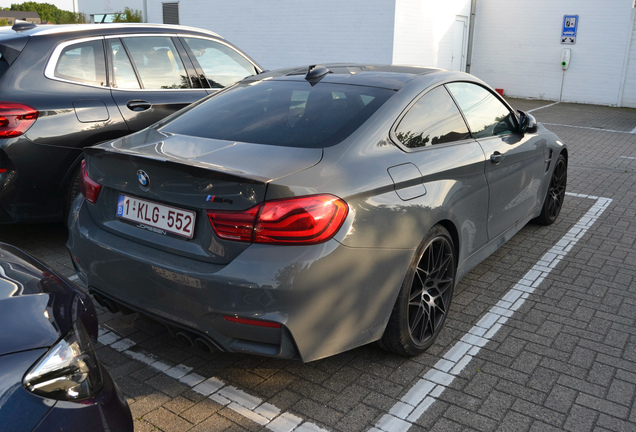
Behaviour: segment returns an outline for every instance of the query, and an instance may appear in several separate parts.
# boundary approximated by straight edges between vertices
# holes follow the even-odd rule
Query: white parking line
[[[406,432],[428,409],[488,342],[543,281],[572,248],[587,232],[611,203],[612,199],[579,194],[566,193],[570,196],[595,200],[595,204],[576,223],[502,298],[497,304],[444,355],[442,359],[417,382],[369,432]],[[215,377],[207,378],[192,372],[192,367],[180,364],[172,367],[155,356],[135,347],[136,343],[102,327],[99,331],[99,342],[188,386],[194,391],[275,432],[329,432],[320,427],[288,412],[281,413],[279,408],[226,383]]]
[[[623,131],[607,129],[594,127],[590,127],[570,125],[553,123],[541,122],[542,124],[552,126],[557,126],[564,127],[581,129],[598,131],[603,132],[617,133],[626,134],[636,134],[636,129],[633,130],[629,132],[627,131]]]
[[[405,432],[420,418],[477,354],[480,350],[497,332],[543,281],[572,248],[586,233],[613,201],[607,198],[568,193],[571,196],[596,200],[595,204],[577,222],[503,297],[463,338],[454,345],[434,367],[426,373],[376,425],[370,432]]]
[[[192,372],[192,367],[180,364],[175,366],[170,366],[153,355],[137,349],[133,350],[136,343],[130,339],[122,338],[113,332],[100,328],[98,340],[101,344],[109,346],[127,356],[154,369],[163,374],[179,381],[188,386],[194,391],[208,398],[269,429],[274,432],[329,432],[288,412],[281,413],[280,409],[273,405],[262,401],[260,398],[253,396],[214,377],[207,378]]]
[[[636,126],[630,133],[632,134],[636,134]]]
[[[557,102],[559,101],[546,105],[542,106],[526,111],[527,113],[531,113],[538,110],[551,107],[556,105],[560,103],[561,102]]]
[[[621,158],[631,160],[636,160],[636,157],[621,156],[618,158]]]

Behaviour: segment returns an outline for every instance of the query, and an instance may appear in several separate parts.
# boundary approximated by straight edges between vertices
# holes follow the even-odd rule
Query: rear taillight
[[[101,189],[101,184],[90,178],[87,172],[86,167],[85,161],[82,161],[81,168],[81,174],[80,191],[87,201],[91,203],[96,203],[98,197]]]
[[[207,212],[212,226],[218,237],[229,240],[269,244],[315,244],[323,242],[332,238],[342,225],[348,213],[348,206],[343,200],[331,195],[316,195],[295,198],[267,201],[259,205],[243,211],[215,211],[211,210]]]
[[[0,102],[0,138],[7,138],[20,136],[28,130],[36,120],[38,116],[38,111],[26,105],[17,103],[7,102]]]
[[[225,239],[246,242],[251,242],[256,218],[261,205],[239,212],[229,211],[207,211],[210,222],[218,237]]]

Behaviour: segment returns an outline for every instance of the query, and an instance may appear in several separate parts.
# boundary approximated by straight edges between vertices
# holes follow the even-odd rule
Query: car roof
[[[416,66],[384,65],[340,64],[327,64],[298,67],[268,71],[253,77],[246,78],[242,83],[247,83],[269,79],[280,81],[302,81],[306,80],[325,83],[332,83],[377,87],[397,90],[403,87],[408,83],[421,76],[442,72],[447,72],[442,69]],[[324,67],[327,71],[317,72],[323,74],[312,79],[310,70],[318,70]]]
[[[77,35],[77,37],[87,35],[105,35],[132,32],[143,33],[141,32],[154,33],[181,33],[185,32],[190,33],[196,33],[211,36],[222,39],[222,36],[214,32],[202,29],[191,27],[175,25],[159,24],[137,23],[110,23],[106,24],[73,24],[51,25],[35,25],[29,28],[15,30],[14,28],[6,26],[0,28],[0,37],[19,34],[29,36],[40,36],[60,34],[61,35]]]

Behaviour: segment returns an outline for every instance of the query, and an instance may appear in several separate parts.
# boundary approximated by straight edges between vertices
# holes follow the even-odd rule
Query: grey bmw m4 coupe
[[[213,349],[311,361],[376,341],[387,350],[402,355],[418,355],[430,346],[443,328],[457,281],[532,220],[548,226],[557,219],[565,196],[568,153],[565,145],[527,113],[515,111],[485,83],[468,74],[418,67],[344,65],[340,64],[278,70],[249,77],[133,135],[85,149],[81,191],[70,214],[68,247],[79,275],[97,300],[114,311],[139,312],[173,327],[182,341]]]

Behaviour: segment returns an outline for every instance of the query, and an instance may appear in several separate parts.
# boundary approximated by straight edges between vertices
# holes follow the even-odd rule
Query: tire
[[[454,290],[457,261],[456,253],[451,236],[443,226],[436,225],[427,234],[413,260],[407,273],[384,333],[378,344],[383,348],[398,355],[409,356],[419,355],[432,345],[442,329],[449,310]]]
[[[532,221],[541,225],[550,225],[555,222],[559,215],[563,205],[567,183],[567,163],[564,156],[560,154],[557,159],[550,181],[547,192],[540,215]]]
[[[75,198],[80,192],[80,185],[81,177],[80,179],[81,171],[79,167],[74,173],[68,186],[67,189],[64,200],[63,217],[63,222],[65,225],[68,221],[72,204]]]

